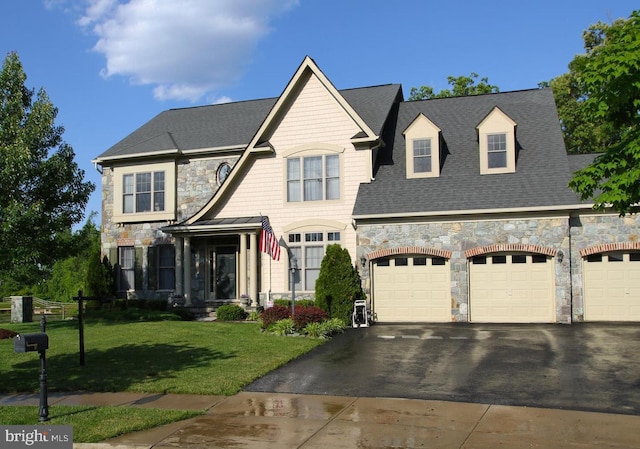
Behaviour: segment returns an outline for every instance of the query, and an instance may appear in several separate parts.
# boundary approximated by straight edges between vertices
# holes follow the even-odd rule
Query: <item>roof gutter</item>
[[[352,215],[353,220],[370,220],[381,219],[404,218],[418,218],[441,217],[445,217],[465,215],[477,215],[534,212],[565,211],[569,212],[577,210],[582,210],[593,209],[592,204],[577,204],[573,205],[549,206],[540,206],[524,208],[485,209],[450,211],[407,212],[403,213],[392,213],[364,215]]]

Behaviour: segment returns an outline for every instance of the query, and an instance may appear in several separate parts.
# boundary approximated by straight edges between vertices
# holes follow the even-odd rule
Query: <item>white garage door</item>
[[[470,299],[469,303],[470,321],[500,323],[520,323],[553,322],[555,318],[553,260],[549,257],[537,254],[494,254],[496,255],[478,256],[471,259],[470,270]]]
[[[584,283],[584,319],[590,321],[640,321],[640,252],[616,252],[615,253],[595,254],[586,257],[583,263],[584,271],[583,275]]]
[[[373,309],[379,322],[446,322],[451,321],[450,276],[449,261],[443,258],[417,255],[415,256],[397,256],[374,261],[373,274]]]

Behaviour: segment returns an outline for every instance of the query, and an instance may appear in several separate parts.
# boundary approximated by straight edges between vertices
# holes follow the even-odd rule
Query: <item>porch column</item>
[[[240,233],[240,250],[239,273],[239,285],[240,295],[246,294],[250,293],[247,290],[247,233]]]
[[[257,266],[258,254],[257,233],[250,233],[250,253],[249,257],[250,263],[250,272],[249,276],[250,282],[250,289],[251,305],[255,307],[258,303],[258,279]]]
[[[185,237],[184,240],[184,294],[186,305],[192,305],[191,290],[191,281],[192,277],[191,272],[191,252],[190,237]]]
[[[183,281],[184,277],[183,244],[183,237],[175,237],[175,264],[176,262],[175,271],[175,295],[184,295],[184,288]]]

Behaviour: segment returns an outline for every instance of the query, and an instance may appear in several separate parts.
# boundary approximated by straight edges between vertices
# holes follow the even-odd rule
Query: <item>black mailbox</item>
[[[14,338],[14,352],[18,353],[36,351],[41,352],[48,349],[48,335],[45,333],[35,333],[31,334],[20,334]]]

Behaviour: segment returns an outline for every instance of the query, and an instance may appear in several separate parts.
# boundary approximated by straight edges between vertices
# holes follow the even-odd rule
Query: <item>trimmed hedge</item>
[[[231,304],[221,306],[216,309],[216,320],[221,321],[240,321],[245,320],[248,314],[243,308],[237,305]]]

